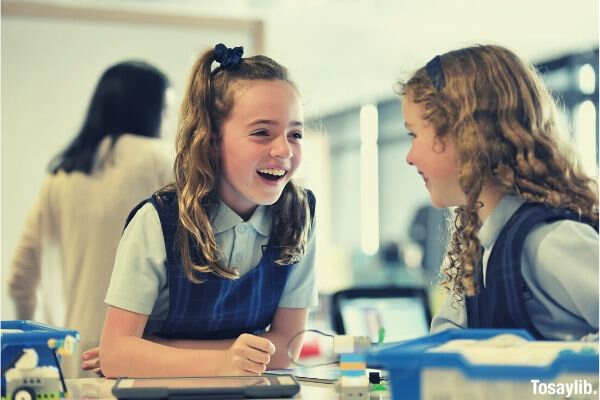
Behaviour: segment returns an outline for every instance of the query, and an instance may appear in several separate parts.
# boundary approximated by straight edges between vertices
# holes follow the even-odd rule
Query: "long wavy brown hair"
[[[198,273],[212,273],[223,278],[236,279],[239,275],[236,268],[223,265],[223,256],[216,242],[213,228],[210,219],[210,213],[218,203],[218,186],[221,175],[220,130],[234,106],[234,94],[241,81],[266,80],[282,80],[296,88],[289,78],[286,68],[269,58],[261,55],[242,59],[241,64],[235,68],[211,68],[215,59],[213,50],[208,50],[195,62],[183,100],[176,139],[175,183],[164,188],[161,192],[176,191],[179,215],[175,244],[187,277],[193,282],[201,283]],[[296,262],[304,255],[311,223],[310,212],[306,192],[291,181],[286,186],[277,202],[272,205],[272,221],[270,244],[279,248],[279,255],[275,262],[284,265]],[[200,257],[192,256],[199,251]]]
[[[579,167],[574,154],[560,139],[560,129],[556,119],[556,104],[533,67],[526,64],[508,49],[493,45],[482,45],[452,51],[440,56],[445,85],[439,91],[434,87],[425,67],[418,69],[407,82],[400,82],[401,94],[409,96],[412,101],[423,104],[425,119],[434,125],[438,138],[452,140],[456,146],[459,171],[459,183],[466,196],[466,204],[457,207],[443,270],[443,285],[454,294],[455,301],[476,294],[482,250],[477,234],[482,223],[477,212],[482,205],[479,199],[483,186],[489,184],[495,185],[507,194],[516,195],[528,201],[569,209],[598,227],[598,190],[596,181],[585,175]]]

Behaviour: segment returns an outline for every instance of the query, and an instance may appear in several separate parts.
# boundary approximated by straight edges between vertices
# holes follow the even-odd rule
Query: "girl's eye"
[[[416,138],[416,135],[412,132],[408,132],[408,136],[412,138],[412,139]]]
[[[265,130],[260,130],[251,133],[251,136],[267,136],[268,134],[269,133]]]
[[[292,132],[291,134],[294,139],[298,139],[298,140],[303,138],[303,133],[299,131],[295,131],[297,132]]]

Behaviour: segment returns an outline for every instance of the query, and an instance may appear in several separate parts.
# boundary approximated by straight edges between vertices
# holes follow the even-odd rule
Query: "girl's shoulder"
[[[554,265],[556,261],[564,259],[560,254],[573,252],[588,253],[598,246],[598,234],[594,226],[565,208],[555,208],[541,203],[525,202],[519,207],[505,224],[503,230],[503,240],[523,241],[523,254],[531,265]]]
[[[507,225],[517,224],[528,225],[536,229],[538,224],[546,225],[561,226],[561,225],[552,225],[559,222],[572,222],[583,226],[587,226],[597,231],[596,225],[585,217],[563,207],[553,207],[542,203],[528,202],[524,202],[516,209],[506,224]]]
[[[528,238],[528,239],[533,238],[533,242],[550,242],[557,244],[564,242],[568,243],[572,241],[583,240],[598,240],[598,233],[593,226],[585,222],[571,219],[558,219],[545,224],[542,224],[533,228]]]
[[[523,262],[521,267],[523,275],[529,283],[540,288],[541,293],[546,293],[554,299],[551,303],[569,304],[576,296],[587,296],[585,288],[598,281],[598,233],[588,224],[572,220],[560,220],[536,226],[524,241]],[[597,299],[597,285],[594,290]]]
[[[149,200],[153,202],[159,203],[159,205],[172,205],[173,203],[177,204],[177,195],[176,190],[172,187],[168,187],[159,190],[155,192]]]
[[[571,264],[581,257],[582,261],[593,258],[597,264],[598,252],[598,233],[593,227],[586,223],[568,219],[561,219],[546,224],[542,224],[534,228],[526,238],[524,244],[524,254],[533,266],[548,266],[563,262],[567,264]]]
[[[145,218],[151,213],[153,220],[155,215],[158,216],[165,213],[176,213],[177,209],[177,198],[175,190],[160,190],[155,192],[152,196],[139,202],[130,212],[126,220],[125,227],[127,227],[133,219]]]

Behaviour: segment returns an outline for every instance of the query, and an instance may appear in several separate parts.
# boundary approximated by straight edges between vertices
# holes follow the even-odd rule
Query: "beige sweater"
[[[92,175],[60,172],[49,176],[45,181],[35,205],[30,212],[13,259],[9,284],[10,294],[15,303],[17,319],[33,319],[79,331],[81,340],[78,350],[82,351],[98,345],[105,313],[104,297],[109,283],[116,251],[127,215],[136,204],[164,185],[172,181],[173,155],[163,141],[134,135],[122,135],[110,151],[110,139],[106,138],[99,146]],[[78,354],[74,354],[67,368],[66,376],[78,375]]]

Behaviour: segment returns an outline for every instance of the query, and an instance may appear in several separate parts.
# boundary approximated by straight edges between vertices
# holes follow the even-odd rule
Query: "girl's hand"
[[[102,370],[101,372],[100,364],[99,347],[96,347],[89,349],[82,354],[82,360],[81,369],[88,371],[90,370],[96,373],[98,376],[103,377]]]
[[[265,338],[249,334],[241,334],[235,341],[230,348],[226,350],[226,358],[223,366],[219,372],[222,375],[259,375],[263,373],[270,361],[271,357],[276,351],[274,344]]]

